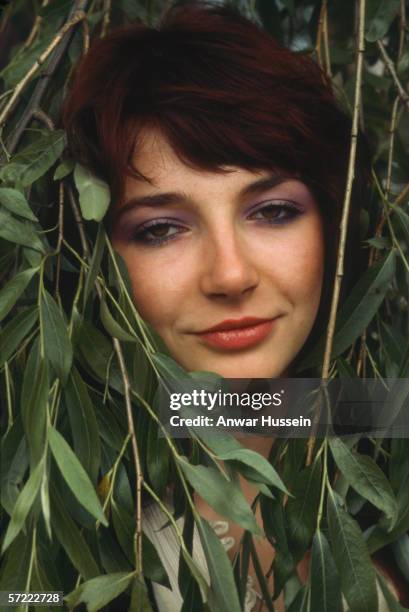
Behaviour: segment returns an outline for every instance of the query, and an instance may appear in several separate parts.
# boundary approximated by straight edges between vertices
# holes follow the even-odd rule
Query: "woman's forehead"
[[[124,201],[134,194],[152,193],[156,190],[179,190],[188,191],[203,188],[228,191],[246,196],[259,191],[271,188],[285,180],[299,179],[298,174],[285,171],[273,166],[269,169],[249,170],[234,165],[217,168],[213,170],[197,168],[182,160],[174,150],[166,137],[156,128],[144,128],[138,136],[132,160],[132,167],[138,171],[138,177],[131,175],[127,176],[125,183],[125,194]]]

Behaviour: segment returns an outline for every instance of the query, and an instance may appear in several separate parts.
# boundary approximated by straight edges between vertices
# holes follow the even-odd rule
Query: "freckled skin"
[[[189,199],[181,203],[157,207],[137,206],[124,213],[114,224],[112,235],[114,246],[124,259],[130,274],[136,306],[144,319],[152,325],[162,337],[174,359],[188,370],[214,371],[226,377],[278,377],[286,372],[308,337],[316,317],[321,295],[324,264],[324,247],[323,228],[317,204],[307,187],[298,180],[290,178],[258,195],[243,199],[240,195],[245,187],[269,173],[263,171],[252,172],[233,166],[227,174],[195,170],[183,164],[160,134],[147,130],[134,158],[134,164],[143,175],[152,179],[152,183],[127,177],[124,201],[116,205],[117,213],[132,198],[167,192],[182,192]],[[244,317],[275,318],[270,334],[256,345],[241,350],[223,350],[208,346],[197,334],[227,319],[239,319]],[[132,239],[144,223],[166,218],[177,224],[173,239],[156,246]],[[303,213],[281,224],[266,223],[266,213],[249,213],[257,203],[270,202],[276,203],[284,201],[295,203]],[[167,231],[157,227],[156,235]]]

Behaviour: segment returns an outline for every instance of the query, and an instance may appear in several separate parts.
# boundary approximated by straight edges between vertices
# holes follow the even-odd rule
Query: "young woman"
[[[117,31],[95,45],[82,63],[65,106],[65,121],[71,146],[82,163],[109,182],[113,196],[108,225],[116,249],[125,259],[132,281],[135,302],[144,318],[160,333],[174,359],[188,370],[211,370],[227,377],[275,377],[293,371],[294,360],[324,326],[333,274],[350,139],[350,122],[336,105],[329,83],[311,59],[280,47],[265,31],[226,9],[193,4],[169,12],[159,31],[140,26]],[[347,276],[352,260],[357,271],[356,226],[366,175],[361,166],[354,181],[354,203],[347,252]]]
[[[109,183],[113,197],[107,225],[115,247],[123,257],[130,275],[135,303],[144,319],[160,334],[173,358],[186,369],[214,371],[225,377],[267,378],[294,375],[298,360],[325,327],[332,284],[350,140],[350,121],[337,106],[328,80],[310,58],[281,47],[261,28],[226,8],[192,4],[170,10],[158,30],[138,25],[116,31],[94,45],[81,63],[65,106],[64,120],[71,148],[82,164]],[[177,583],[178,547],[170,527],[158,532],[166,520],[154,506],[146,511],[144,527],[159,551],[171,579],[172,591],[155,586],[155,594],[160,610],[179,610],[182,602]],[[368,177],[366,149],[360,140],[347,252],[345,289],[359,268],[357,220]],[[233,558],[243,532],[237,525],[227,526],[197,495],[197,508],[214,524]],[[251,568],[245,610],[254,610],[261,597]],[[262,541],[258,550],[265,573],[275,553],[267,540]],[[271,446],[271,438],[254,439],[246,444],[267,456]],[[244,482],[244,493],[251,502],[256,492]],[[305,559],[299,566],[300,577],[305,580],[308,564]],[[200,544],[196,539],[196,556],[204,562]]]

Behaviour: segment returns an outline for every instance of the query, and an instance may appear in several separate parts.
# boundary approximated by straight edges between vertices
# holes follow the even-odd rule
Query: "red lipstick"
[[[273,325],[274,319],[263,319],[252,317],[245,317],[241,319],[228,319],[198,334],[203,339],[206,344],[215,348],[219,348],[227,350],[237,350],[250,347],[262,341],[269,333]]]

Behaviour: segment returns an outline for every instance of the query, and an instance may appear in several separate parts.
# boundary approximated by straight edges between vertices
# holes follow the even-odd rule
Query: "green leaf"
[[[0,322],[8,314],[25,290],[33,276],[39,270],[36,268],[30,268],[23,271],[14,276],[4,287],[0,292]]]
[[[135,564],[135,555],[133,543],[135,524],[134,515],[132,514],[120,505],[113,499],[111,505],[112,520],[113,526],[119,543],[122,549],[132,566]]]
[[[287,534],[291,552],[296,559],[300,560],[309,546],[314,534],[319,501],[321,482],[321,464],[320,460],[316,460],[313,464],[303,469],[297,476],[291,490],[293,497],[288,500],[285,509],[285,516],[287,520]]]
[[[375,573],[363,535],[356,521],[343,510],[336,502],[334,493],[330,488],[328,498],[328,520],[331,548],[339,574],[343,593],[350,607],[350,612],[372,612],[378,609],[378,600],[375,579]]]
[[[395,596],[391,592],[388,587],[388,583],[387,582],[382,575],[378,571],[377,575],[377,579],[381,589],[382,593],[387,604],[388,610],[390,612],[408,612],[409,608],[403,606],[397,601]]]
[[[0,188],[0,203],[11,212],[28,220],[36,222],[38,221],[37,217],[34,215],[24,195],[19,191],[14,189],[8,188]]]
[[[401,229],[404,235],[406,242],[408,242],[409,240],[409,216],[402,208],[398,206],[394,206],[393,209],[395,213],[395,218],[396,218]]]
[[[24,310],[14,317],[0,332],[0,368],[7,361],[20,346],[22,342],[34,325],[38,318],[38,310],[37,305]]]
[[[393,545],[393,553],[397,564],[401,572],[407,581],[409,582],[409,534],[403,534]]]
[[[219,459],[227,461],[234,460],[244,464],[252,468],[257,474],[257,476],[261,478],[261,482],[275,487],[287,494],[289,494],[288,490],[285,486],[277,472],[267,460],[257,452],[243,448],[233,449],[223,453],[218,454]]]
[[[204,519],[201,519],[198,528],[209,572],[211,583],[208,595],[210,608],[216,612],[240,612],[241,608],[235,583],[233,574],[232,565],[221,542],[213,530]]]
[[[79,195],[79,202],[84,219],[89,220],[101,221],[105,215],[108,209],[110,201],[110,192],[107,184],[93,175],[85,168],[79,164],[77,164],[74,171],[74,179]]]
[[[22,222],[16,219],[6,210],[0,209],[0,238],[7,240],[11,243],[29,247],[42,253],[45,252],[44,246],[40,240],[31,223],[27,222]]]
[[[164,586],[170,588],[170,583],[165,569],[156,549],[144,532],[142,534],[142,543],[143,565],[143,570],[144,574],[147,578]]]
[[[99,576],[91,579],[81,585],[64,598],[69,607],[73,608],[81,603],[86,604],[88,612],[96,612],[120,595],[129,585],[134,577],[134,573],[117,572],[111,574]]]
[[[108,524],[95,490],[89,478],[81,464],[64,438],[56,429],[50,426],[49,433],[49,441],[52,453],[61,472],[66,482],[74,495],[81,505],[106,527]]]
[[[150,421],[147,436],[147,444],[146,465],[149,477],[156,492],[160,496],[164,493],[168,478],[169,472],[169,462],[170,452],[169,447],[165,438],[160,436],[159,433],[158,426],[152,421]]]
[[[85,283],[84,290],[83,294],[84,306],[85,307],[87,300],[94,286],[100,267],[105,247],[105,231],[102,223],[98,228],[97,236],[95,244],[89,269],[87,273]]]
[[[83,535],[67,511],[58,491],[54,485],[51,485],[51,503],[52,507],[51,520],[53,529],[65,552],[78,572],[87,580],[97,576],[100,572],[97,564],[89,548]]]
[[[26,590],[27,584],[27,577],[29,572],[31,556],[32,543],[32,539],[26,536],[29,534],[20,533],[16,538],[8,549],[4,557],[1,570],[1,589],[11,591]]]
[[[347,482],[363,497],[368,500],[379,509],[384,512],[393,525],[397,515],[397,504],[391,487],[384,474],[371,457],[352,452],[339,438],[332,438],[330,441],[330,446],[332,453],[337,465]]]
[[[3,438],[1,448],[1,464],[0,462],[1,474],[0,488],[1,494],[1,504],[8,514],[11,516],[15,504],[20,492],[24,476],[28,466],[28,457],[26,441],[24,437],[20,439],[21,433],[16,430],[13,426]]]
[[[98,424],[92,403],[86,386],[77,370],[74,368],[71,373],[64,391],[65,402],[67,407],[70,422],[75,453],[94,484],[96,485],[101,456]]]
[[[46,444],[47,412],[47,408],[49,389],[49,375],[46,361],[41,357],[39,345],[39,341],[35,340],[26,363],[21,394],[21,412],[23,425],[30,454],[30,460],[31,466],[37,465],[44,453],[44,449]]]
[[[338,575],[334,560],[327,540],[323,533],[318,529],[314,536],[312,548],[311,565],[311,609],[315,612],[343,612],[342,599]]]
[[[337,322],[336,331],[334,339],[333,357],[337,356],[350,346],[353,342],[369,324],[378,309],[384,298],[387,290],[395,272],[395,265],[396,259],[395,252],[391,251],[387,257],[375,264],[367,270],[361,279],[355,286],[341,311]]]
[[[9,163],[0,170],[0,179],[8,182],[10,181],[22,187],[26,187],[30,185],[46,173],[62,153],[66,143],[64,130],[49,131],[42,130],[40,136],[36,138],[35,142],[24,149],[14,156]]]
[[[60,180],[64,178],[70,174],[74,169],[75,163],[73,160],[69,159],[64,161],[58,165],[54,173],[53,180],[55,181]]]
[[[41,305],[41,314],[43,325],[44,338],[46,355],[62,383],[65,384],[72,365],[73,355],[73,351],[70,339],[68,335],[66,323],[56,303],[50,294],[44,290],[42,294]]]
[[[31,473],[29,478],[25,484],[16,502],[3,542],[2,549],[2,554],[3,554],[16,537],[23,527],[28,514],[33,505],[39,491],[41,483],[44,467],[44,461],[39,462]]]
[[[138,342],[137,337],[132,335],[128,332],[123,329],[119,323],[115,320],[110,311],[106,303],[105,299],[101,299],[100,312],[101,320],[107,332],[113,337],[126,342]]]
[[[269,591],[267,582],[266,577],[263,572],[259,558],[252,538],[250,538],[250,548],[253,564],[262,595],[263,595],[264,604],[270,612],[274,612],[274,608],[272,602],[272,595]]]
[[[382,38],[386,35],[393,21],[399,12],[400,0],[388,0],[386,3],[385,0],[368,0],[367,5],[366,28],[365,35],[366,41],[373,42]]]
[[[250,507],[238,485],[226,479],[217,469],[198,465],[194,466],[189,464],[186,460],[177,458],[178,462],[188,480],[192,486],[203,499],[218,513],[253,533],[257,535],[263,535],[257,523]]]
[[[339,313],[337,321],[332,352],[332,359],[338,356],[358,338],[374,317],[384,298],[394,274],[396,258],[395,252],[391,251],[386,257],[369,268],[355,286]],[[300,369],[305,369],[315,365],[322,359],[325,338],[321,338],[318,344],[300,365]]]
[[[148,595],[148,591],[146,586],[145,581],[138,577],[135,577],[132,583],[131,596],[131,603],[128,612],[152,612],[152,607]]]

